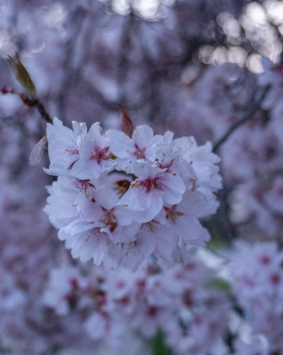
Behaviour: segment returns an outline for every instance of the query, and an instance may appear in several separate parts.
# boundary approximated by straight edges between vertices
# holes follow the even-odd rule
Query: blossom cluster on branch
[[[124,268],[108,273],[102,268],[97,268],[86,277],[76,268],[69,265],[64,265],[51,271],[49,283],[45,292],[43,301],[46,306],[52,309],[61,317],[66,317],[73,313],[81,314],[82,324],[89,337],[95,341],[102,347],[108,346],[121,348],[125,335],[130,331],[135,331],[144,339],[152,339],[160,331],[164,334],[167,345],[179,354],[203,354],[210,350],[217,339],[221,338],[228,326],[228,314],[232,307],[228,295],[209,284],[214,272],[206,266],[200,258],[195,255],[189,255],[183,264],[178,263],[170,269],[163,270],[155,264],[145,264],[136,274]]]
[[[163,136],[154,134],[148,125],[139,126],[129,135],[117,130],[108,130],[103,135],[99,123],[93,123],[88,132],[85,123],[73,122],[73,130],[63,126],[62,122],[55,117],[54,124],[47,124],[48,149],[50,160],[50,167],[45,172],[60,177],[48,188],[49,196],[45,210],[54,226],[59,229],[59,238],[66,241],[66,247],[71,249],[73,257],[86,261],[92,259],[97,266],[103,263],[106,267],[115,268],[120,265],[136,269],[144,259],[152,254],[162,263],[169,263],[180,258],[182,248],[185,244],[203,246],[210,239],[208,231],[200,224],[199,219],[215,212],[218,206],[214,193],[221,187],[221,178],[218,172],[219,157],[212,153],[210,143],[198,147],[193,137],[173,138],[173,133],[168,131]]]
[[[127,335],[136,333],[144,340],[150,341],[161,331],[165,342],[174,354],[189,354],[196,355],[205,354],[222,355],[226,354],[246,355],[280,353],[282,346],[282,314],[283,270],[282,266],[283,252],[278,250],[275,243],[267,242],[252,244],[243,241],[237,244],[226,257],[218,259],[212,266],[208,266],[208,261],[214,258],[211,253],[183,253],[182,261],[167,270],[161,268],[153,261],[145,262],[136,273],[123,268],[110,272],[101,267],[83,269],[64,263],[51,270],[49,281],[43,295],[43,305],[52,310],[63,320],[75,315],[88,336],[96,345],[96,349],[111,349],[109,353],[119,352]]]
[[[261,334],[265,336],[268,341],[270,351],[275,353],[282,350],[283,344],[283,324],[282,320],[283,312],[283,253],[278,251],[275,243],[258,243],[251,245],[240,240],[235,246],[235,248],[230,258],[232,263],[231,270],[231,284],[239,305],[242,309],[245,315],[246,320],[252,330],[253,334]]]

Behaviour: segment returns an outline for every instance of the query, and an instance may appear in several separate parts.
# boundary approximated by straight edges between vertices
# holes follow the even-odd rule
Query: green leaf
[[[16,60],[15,60],[9,56],[8,57],[8,61],[18,81],[29,94],[33,99],[37,99],[37,94],[35,86],[28,72],[20,60],[18,53],[16,53]]]
[[[215,288],[223,292],[227,292],[227,293],[231,291],[231,288],[229,283],[225,279],[218,277],[214,277],[209,281],[207,286]]]
[[[155,336],[152,338],[151,343],[152,351],[152,355],[172,355],[172,353],[170,349],[166,346],[165,341],[165,337],[162,331],[160,330],[158,330]]]

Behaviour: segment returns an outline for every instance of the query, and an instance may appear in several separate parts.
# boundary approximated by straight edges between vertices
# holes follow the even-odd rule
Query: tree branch
[[[41,102],[37,97],[36,99],[28,97],[25,93],[20,93],[19,95],[23,103],[28,106],[37,109],[43,119],[48,123],[53,123],[53,121],[50,116],[45,109],[44,105]]]
[[[213,144],[213,152],[217,152],[217,151],[220,147],[230,136],[236,129],[245,123],[256,113],[265,97],[271,86],[267,85],[266,87],[260,88],[254,93],[253,98],[246,112],[241,119],[228,129],[226,133],[217,141]]]
[[[35,106],[43,119],[48,123],[54,124],[53,123],[53,121],[50,116],[46,111],[44,106],[43,105],[39,100],[38,103],[35,104]]]

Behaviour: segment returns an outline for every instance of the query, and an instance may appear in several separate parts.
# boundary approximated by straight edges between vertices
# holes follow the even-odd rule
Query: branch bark
[[[218,150],[221,146],[230,136],[236,129],[245,123],[257,112],[260,107],[260,106],[271,86],[267,84],[267,86],[258,89],[254,94],[250,104],[246,112],[241,119],[228,129],[226,133],[217,141],[213,144],[213,151],[214,153],[218,151]]]

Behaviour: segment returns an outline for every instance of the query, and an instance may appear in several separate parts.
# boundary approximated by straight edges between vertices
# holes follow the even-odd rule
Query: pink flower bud
[[[14,93],[14,89],[13,89],[10,87],[6,85],[4,85],[1,89],[1,93],[4,94],[8,94],[8,93],[12,94]]]
[[[119,110],[120,108],[122,123],[122,129],[125,134],[131,138],[132,138],[133,132],[134,131],[133,124],[128,111],[126,108],[121,105],[120,104]]]
[[[35,107],[38,102],[38,100],[30,99],[26,94],[22,93],[19,94],[19,95],[24,104],[30,107]]]

